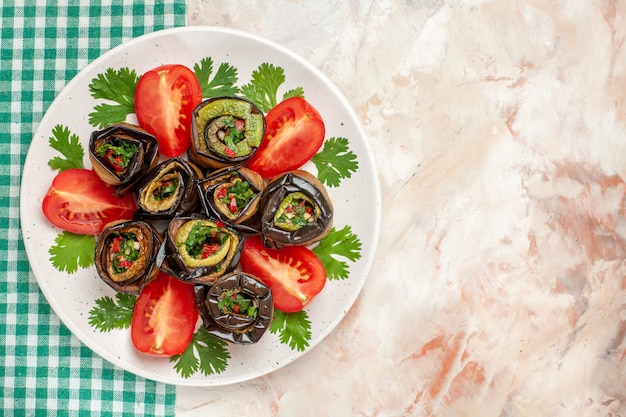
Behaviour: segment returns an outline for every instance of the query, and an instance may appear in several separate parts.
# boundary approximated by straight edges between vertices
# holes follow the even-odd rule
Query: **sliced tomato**
[[[169,157],[178,156],[187,150],[191,143],[191,114],[193,110],[202,100],[202,92],[200,84],[194,72],[185,66],[177,64],[170,64],[157,67],[143,74],[139,80],[134,97],[135,105],[135,110],[139,125],[156,137],[159,145],[159,152],[163,155]]]
[[[141,352],[156,355],[170,356],[182,353],[188,346],[192,339],[198,318],[198,312],[195,300],[193,285],[179,280],[161,271],[157,277],[144,286],[135,304],[131,324],[131,339],[135,348]]]
[[[121,198],[117,197],[114,193],[114,189],[103,182],[93,170],[78,168],[62,171],[56,175],[42,202],[42,209],[45,216],[52,224],[64,230],[78,234],[99,234],[107,223],[117,220],[131,220],[137,208],[135,200],[130,193]]]
[[[241,267],[243,271],[257,277],[271,289],[275,308],[285,312],[296,312],[302,310],[323,288],[326,282],[326,272],[324,266],[317,256],[309,248],[302,246],[289,246],[278,249],[271,249],[264,247],[261,236],[253,236],[244,242],[241,258]]]
[[[319,149],[324,141],[325,127],[322,118],[316,109],[302,97],[293,97],[283,101],[269,111],[266,116],[266,129],[263,141],[257,151],[248,162],[248,166],[266,179],[300,167],[310,159]]]

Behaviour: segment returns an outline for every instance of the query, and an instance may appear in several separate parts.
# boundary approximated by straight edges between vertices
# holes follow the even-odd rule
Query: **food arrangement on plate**
[[[237,86],[237,69],[226,62],[213,71],[214,60],[207,56],[191,68],[180,64],[161,65],[141,74],[125,67],[108,69],[93,79],[89,87],[92,98],[100,100],[88,116],[93,129],[87,145],[90,167],[83,166],[84,145],[67,126],[58,125],[50,132],[49,145],[61,155],[50,159],[49,166],[58,172],[42,201],[42,210],[49,223],[60,230],[54,246],[50,248],[51,262],[57,270],[71,274],[79,268],[91,268],[116,294],[96,299],[89,316],[89,324],[100,331],[130,328],[130,339],[139,352],[169,358],[177,372],[185,379],[197,372],[207,375],[223,372],[228,365],[230,344],[251,345],[268,333],[278,334],[281,342],[301,351],[308,347],[311,323],[305,307],[316,297],[322,297],[327,281],[347,279],[348,262],[361,257],[361,241],[348,224],[338,228],[328,188],[336,187],[360,168],[356,155],[350,150],[348,137],[326,137],[324,121],[301,87],[290,88],[279,99],[278,90],[285,81],[284,69],[266,62],[258,66],[247,84]],[[303,169],[304,164],[313,164],[315,171]]]

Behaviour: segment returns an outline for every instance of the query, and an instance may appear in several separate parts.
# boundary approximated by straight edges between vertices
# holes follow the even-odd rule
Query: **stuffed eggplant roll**
[[[115,192],[119,197],[130,191],[143,174],[157,163],[157,155],[158,145],[155,137],[139,127],[128,123],[119,123],[98,131],[94,131],[90,136],[89,149],[89,156],[94,170],[104,182],[115,187]]]
[[[265,118],[261,111],[249,100],[237,97],[219,97],[204,101],[197,106],[192,114],[192,143],[189,153],[189,159],[204,168],[220,168],[241,163],[250,158],[256,151],[261,143],[265,130]]]
[[[199,207],[200,201],[195,181],[202,177],[202,172],[197,166],[183,159],[173,158],[160,163],[151,170],[142,180],[137,192],[137,218],[154,219],[167,219],[193,212]]]
[[[261,198],[261,219],[260,232],[266,246],[275,248],[290,245],[309,245],[320,240],[328,234],[333,224],[333,208],[332,203],[323,184],[314,175],[302,170],[294,170],[274,178],[266,187]]]
[[[161,243],[161,237],[151,225],[142,221],[122,221],[108,224],[98,238],[95,249],[94,260],[97,272],[101,279],[118,292],[131,293],[138,293],[144,284],[156,276],[158,270],[155,265],[156,256]]]
[[[219,277],[233,271],[239,261],[243,244],[242,235],[238,232],[220,221],[211,219],[199,214],[176,218],[169,222],[166,235],[157,257],[157,264],[160,269],[182,280],[198,284],[212,283]]]
[[[257,343],[269,327],[272,319],[274,310],[271,289],[251,275],[243,273],[235,273],[221,277],[210,286],[203,285],[196,287],[196,300],[203,323],[208,332],[230,342],[242,344]]]

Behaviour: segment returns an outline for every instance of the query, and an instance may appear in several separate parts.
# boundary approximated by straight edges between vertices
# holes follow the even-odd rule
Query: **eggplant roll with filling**
[[[291,245],[310,245],[322,239],[330,232],[333,222],[333,208],[332,203],[323,184],[314,175],[302,170],[294,170],[274,178],[270,182],[266,187],[261,198],[261,232],[265,245],[273,248]]]
[[[170,221],[162,244],[157,257],[157,266],[162,270],[185,281],[197,284],[206,284],[214,282],[217,278],[233,271],[238,264],[243,246],[243,237],[239,232],[220,221],[209,218],[199,214],[195,214],[188,216],[175,218]]]
[[[212,173],[197,182],[204,209],[209,215],[213,215],[225,222],[231,224],[236,228],[244,231],[257,232],[253,227],[239,227],[253,218],[258,212],[260,197],[264,187],[264,180],[259,174],[247,168],[239,166],[232,166],[223,168]]]
[[[235,273],[221,277],[210,286],[204,285],[196,287],[196,300],[203,323],[208,332],[230,342],[242,344],[257,343],[269,327],[272,319],[274,310],[271,290],[254,276],[243,273]]]
[[[155,261],[162,239],[156,230],[149,224],[143,221],[121,221],[109,223],[100,234],[96,243],[94,261],[98,275],[105,282],[118,292],[138,294],[145,283],[155,277],[159,270],[156,268]]]
[[[140,127],[126,123],[119,123],[91,133],[89,145],[89,156],[94,170],[104,182],[115,187],[115,195],[122,196],[131,190],[144,173],[157,163],[157,157],[158,145],[155,137]]]
[[[192,142],[189,154],[189,159],[204,168],[221,168],[225,166],[240,164],[251,157],[255,153],[262,141],[265,131],[265,118],[261,111],[249,100],[238,97],[219,97],[206,100],[199,104],[192,113]]]
[[[203,176],[202,171],[192,163],[180,158],[173,158],[162,162],[153,168],[141,181],[138,185],[137,200],[138,211],[136,217],[147,219],[168,219],[178,216],[189,214],[196,211],[200,205],[200,200],[195,181]]]

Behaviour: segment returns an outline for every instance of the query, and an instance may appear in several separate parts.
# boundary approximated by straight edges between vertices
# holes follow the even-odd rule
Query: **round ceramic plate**
[[[373,156],[359,121],[348,102],[328,78],[301,57],[275,43],[239,31],[208,27],[186,27],[157,32],[134,39],[107,52],[90,64],[68,83],[46,112],[34,136],[24,165],[21,193],[21,220],[24,243],[33,273],[44,295],[56,313],[73,334],[103,358],[128,371],[146,378],[172,384],[195,386],[215,386],[245,381],[267,374],[296,360],[316,345],[336,327],[356,300],[367,278],[379,236],[381,200],[379,184]],[[129,330],[114,330],[105,334],[89,325],[89,315],[97,300],[105,296],[115,297],[115,292],[98,277],[94,267],[83,268],[72,274],[61,272],[51,264],[49,251],[61,231],[50,225],[41,212],[42,200],[56,173],[48,166],[48,161],[59,154],[49,146],[49,140],[56,125],[62,125],[78,136],[85,149],[94,127],[90,125],[88,116],[102,99],[95,100],[88,89],[92,80],[110,68],[117,70],[124,67],[135,70],[139,75],[156,66],[173,63],[184,64],[191,68],[208,56],[214,61],[214,72],[222,62],[237,68],[239,86],[249,83],[253,72],[264,62],[284,69],[285,81],[279,89],[279,97],[289,89],[302,86],[306,98],[320,113],[326,125],[326,138],[348,138],[349,150],[357,156],[358,170],[335,187],[327,187],[335,209],[334,225],[337,230],[349,225],[362,244],[361,257],[354,261],[343,259],[349,266],[349,276],[345,279],[328,281],[324,289],[305,309],[311,323],[311,337],[307,348],[299,351],[280,341],[278,335],[267,332],[257,344],[241,346],[229,344],[227,348],[230,355],[226,369],[221,372],[208,375],[197,372],[186,378],[182,377],[167,358],[145,355],[135,350],[131,343]],[[309,162],[303,168],[317,175],[315,165]],[[92,167],[85,156],[84,167]]]

